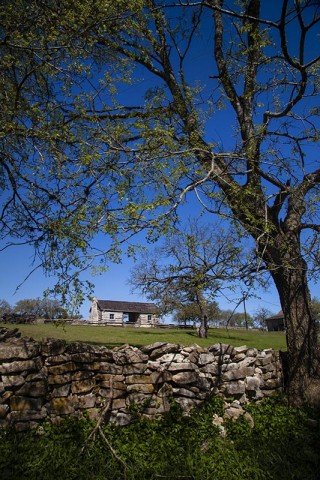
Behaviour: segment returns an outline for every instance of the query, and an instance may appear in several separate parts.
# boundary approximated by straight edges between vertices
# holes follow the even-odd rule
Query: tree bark
[[[278,236],[275,240],[274,244],[265,251],[268,266],[278,291],[285,322],[287,347],[288,351],[288,366],[286,390],[288,394],[290,404],[300,406],[305,402],[320,405],[320,382],[319,355],[316,323],[311,308],[311,300],[307,278],[307,266],[301,254],[299,237],[291,234]]]
[[[196,291],[196,297],[199,308],[200,313],[200,317],[201,323],[198,332],[199,337],[202,338],[207,338],[208,326],[207,304],[202,291],[199,287]]]

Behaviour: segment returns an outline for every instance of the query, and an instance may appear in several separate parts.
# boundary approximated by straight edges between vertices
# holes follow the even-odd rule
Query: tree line
[[[3,299],[0,300],[0,318],[6,317],[10,319],[10,315],[25,316],[34,316],[37,318],[52,319],[65,319],[70,318],[68,311],[64,308],[58,300],[51,299],[45,298],[29,298],[27,299],[22,299],[16,302],[13,306],[9,304],[10,303]]]

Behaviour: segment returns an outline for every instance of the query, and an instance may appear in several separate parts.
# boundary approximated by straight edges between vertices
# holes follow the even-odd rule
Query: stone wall
[[[95,420],[107,405],[107,420],[122,425],[130,423],[132,408],[139,409],[142,415],[151,418],[169,410],[172,398],[179,403],[185,412],[199,405],[212,394],[221,394],[227,399],[237,399],[240,405],[250,400],[258,400],[282,389],[282,371],[278,352],[268,349],[261,351],[243,346],[235,348],[229,345],[217,344],[204,349],[197,345],[185,346],[160,342],[140,348],[125,345],[112,349],[80,343],[67,344],[63,341],[51,339],[41,342],[25,337],[21,338],[17,330],[0,329],[0,427],[14,426],[18,430],[33,428],[46,419],[56,423],[66,416],[82,417],[84,411]]]

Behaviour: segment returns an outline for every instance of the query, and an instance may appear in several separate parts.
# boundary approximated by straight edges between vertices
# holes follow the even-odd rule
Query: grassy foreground
[[[12,325],[0,323],[0,326],[10,328],[17,328],[21,331],[22,335],[32,337],[37,340],[42,340],[49,337],[62,339],[68,342],[84,342],[94,344],[101,344],[109,347],[113,347],[125,344],[136,346],[148,345],[157,342],[166,342],[187,345],[195,344],[205,347],[221,342],[235,346],[240,346],[245,345],[260,349],[269,348],[273,348],[277,350],[286,350],[285,336],[284,332],[267,332],[237,329],[210,329],[208,335],[208,339],[200,339],[197,335],[196,330],[166,329],[154,328],[149,329],[128,327],[124,328],[118,327],[109,327],[61,325],[49,324],[23,325]]]
[[[242,418],[235,422],[225,422],[224,437],[212,422],[213,416],[223,414],[223,401],[214,397],[189,416],[183,416],[173,403],[171,411],[160,421],[147,421],[139,418],[138,412],[135,421],[126,427],[115,427],[105,422],[92,437],[94,424],[88,420],[68,419],[58,426],[45,425],[37,431],[18,433],[0,430],[0,479],[12,480],[181,480],[319,480],[320,462],[319,417],[317,413],[305,408],[297,410],[288,407],[283,399],[271,398],[259,404],[246,406],[253,420],[253,428]]]

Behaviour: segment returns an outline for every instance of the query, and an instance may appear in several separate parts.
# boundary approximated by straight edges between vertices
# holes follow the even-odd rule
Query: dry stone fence
[[[196,407],[213,394],[223,395],[226,400],[241,405],[247,402],[259,400],[282,389],[282,370],[278,352],[271,349],[259,350],[245,346],[235,347],[220,343],[203,349],[197,345],[186,346],[160,342],[140,348],[125,345],[111,349],[106,347],[77,343],[68,344],[63,341],[51,339],[39,342],[27,337],[21,337],[18,331],[1,328],[0,333],[0,428],[12,426],[19,430],[35,428],[43,421],[59,422],[63,417],[70,416],[81,418],[85,413],[96,420],[103,410],[106,414],[106,420],[121,425],[131,422],[132,411],[138,409],[142,416],[153,418],[169,410],[172,400],[180,404],[184,412],[188,413],[192,408]]]

